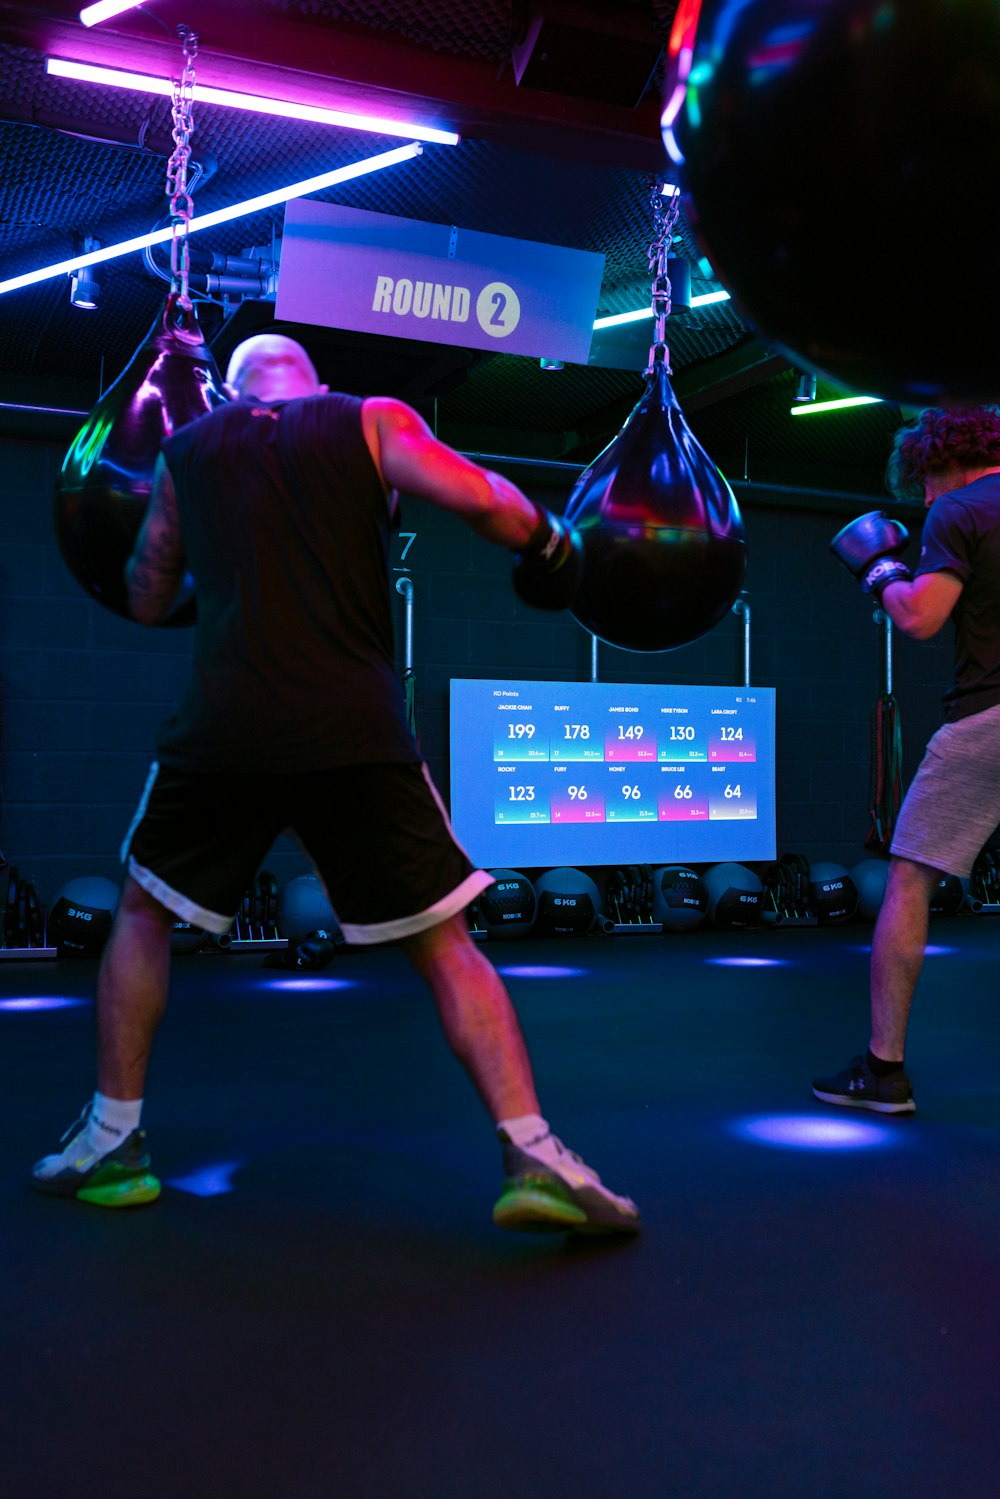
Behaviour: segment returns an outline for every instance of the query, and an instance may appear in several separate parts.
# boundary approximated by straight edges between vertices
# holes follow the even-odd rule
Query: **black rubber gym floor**
[[[489,1218],[501,1173],[489,1122],[438,1033],[431,1001],[396,951],[351,952],[305,983],[265,968],[259,956],[201,955],[176,959],[172,1002],[158,1043],[144,1121],[165,1193],[155,1206],[118,1214],[36,1195],[24,1184],[30,1161],[53,1147],[91,1091],[92,961],[0,965],[3,1097],[2,1492],[12,1499],[230,1499],[758,1499],[995,1498],[1000,1492],[1000,1442],[995,1411],[1000,1380],[1000,919],[939,917],[917,999],[909,1059],[919,1113],[890,1121],[816,1104],[808,1088],[813,1072],[838,1068],[867,1043],[867,927],[489,943],[485,950],[506,971],[531,1044],[544,1108],[557,1133],[644,1208],[645,1231],[634,1243],[506,1235]],[[18,1002],[45,997],[87,1002],[44,1009]]]

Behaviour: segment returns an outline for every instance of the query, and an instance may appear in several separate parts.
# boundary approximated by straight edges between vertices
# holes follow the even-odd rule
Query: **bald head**
[[[236,397],[245,399],[274,400],[290,399],[317,394],[326,390],[319,382],[316,370],[302,345],[287,336],[275,334],[262,334],[247,339],[235,349],[228,365],[226,382]]]

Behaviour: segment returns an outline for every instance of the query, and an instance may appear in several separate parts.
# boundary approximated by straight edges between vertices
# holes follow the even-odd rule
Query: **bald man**
[[[159,1196],[140,1123],[148,1059],[168,995],[170,926],[178,919],[224,934],[276,835],[291,828],[311,858],[350,944],[398,943],[430,988],[447,1041],[469,1075],[496,1126],[506,1177],[493,1216],[502,1228],[635,1233],[639,1212],[554,1137],[541,1113],[525,1043],[509,996],[492,966],[469,939],[464,908],[493,881],[460,848],[408,728],[394,665],[388,559],[401,490],[453,513],[477,534],[515,553],[514,585],[525,600],[544,608],[566,607],[579,581],[582,549],[572,531],[498,474],[482,469],[436,439],[417,413],[399,400],[328,394],[302,345],[281,335],[260,335],[237,347],[226,374],[229,403],[177,432],[162,447],[149,508],[126,573],[131,611],[139,622],[156,625],[169,614],[187,571],[194,576],[198,606],[192,679],[177,711],[162,727],[152,770],[122,851],[128,874],[98,977],[98,1090],[60,1152],[38,1161],[32,1177],[38,1189],[108,1207],[136,1206]]]

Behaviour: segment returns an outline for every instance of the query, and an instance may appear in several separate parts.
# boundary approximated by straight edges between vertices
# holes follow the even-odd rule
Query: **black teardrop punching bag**
[[[564,516],[579,529],[585,552],[584,580],[571,611],[580,624],[611,645],[635,651],[660,651],[684,645],[712,629],[731,608],[743,581],[747,560],[745,535],[738,505],[726,480],[690,432],[672,389],[663,359],[653,359],[645,392],[618,435],[583,473],[571,493]]]
[[[56,535],[62,556],[74,577],[93,598],[116,613],[130,618],[124,572],[148,507],[155,465],[162,441],[182,425],[214,409],[225,400],[220,373],[202,335],[192,307],[185,308],[172,291],[146,340],[116,382],[106,391],[71,444],[56,483],[54,513]],[[192,625],[196,613],[192,580],[186,577],[177,604],[164,624]]]
[[[975,404],[1000,399],[997,347],[1000,301],[995,215],[1000,186],[1000,5],[990,0],[683,0],[674,22],[665,74],[663,136],[672,171],[680,170],[687,216],[714,269],[749,320],[796,360],[857,390],[918,406]],[[958,238],[950,267],[941,260],[937,236],[952,217]]]

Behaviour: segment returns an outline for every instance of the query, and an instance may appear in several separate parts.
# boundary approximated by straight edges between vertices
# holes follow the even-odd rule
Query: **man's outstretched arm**
[[[538,524],[539,510],[511,481],[472,462],[436,438],[419,414],[406,404],[393,398],[367,398],[361,412],[366,441],[387,488],[395,488],[455,513],[484,538],[515,550],[528,543]]]
[[[387,398],[371,398],[362,405],[362,423],[367,444],[386,487],[403,490],[460,516],[479,536],[514,551],[513,587],[520,597],[535,608],[557,611],[571,606],[581,584],[584,565],[582,542],[572,526],[530,500],[510,480],[478,465],[436,439],[418,413],[404,403]]]
[[[911,581],[890,582],[883,591],[880,603],[895,624],[912,638],[920,640],[930,639],[938,633],[951,616],[963,588],[963,581],[952,572],[944,570],[920,574]]]

